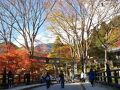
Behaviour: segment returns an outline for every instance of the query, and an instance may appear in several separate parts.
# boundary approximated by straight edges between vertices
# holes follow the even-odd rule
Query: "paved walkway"
[[[99,84],[96,84],[92,87],[90,83],[89,82],[85,82],[87,83],[82,84],[85,88],[87,90],[120,90],[120,89],[114,88],[112,87]]]
[[[30,85],[20,86],[8,89],[2,89],[5,90],[20,90],[31,89],[36,87],[40,87],[46,85],[44,84],[32,84],[34,85]]]
[[[62,90],[120,90],[120,89],[118,89],[111,87],[103,85],[95,84],[95,85],[93,88],[90,83],[86,82],[87,83],[82,83],[82,85],[79,83],[71,83],[65,84],[65,88]],[[46,88],[45,84],[33,84],[35,85],[31,85],[21,86],[9,89],[3,89],[6,90],[49,90],[47,89]],[[61,84],[56,84],[52,85],[49,89],[50,90],[61,90],[60,85]]]
[[[81,86],[80,88],[80,83],[69,83],[65,85],[65,88],[61,88],[60,84],[56,84],[52,85],[49,89],[46,89],[46,86],[35,88],[29,90],[83,90]]]

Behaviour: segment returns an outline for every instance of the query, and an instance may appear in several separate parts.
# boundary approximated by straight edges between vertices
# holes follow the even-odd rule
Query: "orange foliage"
[[[2,73],[5,67],[7,70],[12,70],[12,72],[19,73],[23,72],[27,70],[33,70],[31,71],[36,70],[40,70],[41,67],[41,69],[44,68],[44,62],[41,62],[34,59],[35,60],[31,60],[29,57],[29,53],[25,50],[17,49],[15,45],[8,43],[7,45],[4,43],[2,43],[0,47],[1,47],[0,56],[0,73]],[[46,55],[41,55],[44,56],[46,57],[48,55],[44,54]]]
[[[39,70],[41,68],[39,67],[44,67],[44,63],[41,62],[34,59],[29,59],[29,55],[27,51],[18,49],[19,50],[10,50],[10,51],[6,53],[0,54],[0,71],[2,71],[6,66],[7,70],[12,70],[14,72],[19,73],[24,71],[25,70],[33,70],[31,71],[35,70]]]
[[[62,47],[56,49],[56,52],[63,58],[71,58],[71,54],[70,47],[69,48],[66,44],[66,46],[62,46]]]
[[[28,54],[26,51],[22,50],[10,50],[10,51],[6,53],[0,54],[0,65],[1,63],[0,67],[2,67],[0,69],[4,70],[2,69],[6,67],[8,70],[17,71],[19,69],[25,68],[23,69],[25,69],[29,66],[30,66]]]

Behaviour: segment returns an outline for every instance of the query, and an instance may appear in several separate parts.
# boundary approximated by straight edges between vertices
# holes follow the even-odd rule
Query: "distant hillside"
[[[49,44],[40,44],[35,47],[35,50],[42,53],[47,53],[51,52],[52,46],[54,44],[51,43],[47,43]]]

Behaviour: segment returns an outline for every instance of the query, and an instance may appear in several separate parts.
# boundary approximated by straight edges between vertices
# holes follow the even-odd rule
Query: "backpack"
[[[50,76],[47,76],[46,79],[46,81],[49,81],[50,80]]]

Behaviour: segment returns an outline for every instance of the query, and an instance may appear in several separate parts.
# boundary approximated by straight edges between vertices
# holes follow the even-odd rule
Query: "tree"
[[[14,50],[10,51],[6,53],[0,54],[1,57],[4,57],[0,59],[0,60],[3,64],[1,70],[6,67],[9,71],[9,69],[13,70],[13,72],[17,72],[17,70],[22,70],[22,68],[26,69],[29,67],[26,68],[26,64],[28,66],[28,63],[26,63],[28,59],[27,57],[28,57],[27,53],[26,52],[21,50],[22,51],[18,50]]]
[[[7,17],[3,15],[4,11],[5,10],[1,10],[0,19],[0,28],[1,26],[0,31],[0,36],[1,40],[0,38],[1,42],[1,43],[5,43],[6,49],[8,48],[6,47],[10,45],[8,44],[12,44],[12,35],[14,32],[12,27],[14,23],[14,19],[11,17]],[[4,21],[6,21],[10,22],[11,25],[6,24]],[[9,48],[10,48],[10,47],[9,46]]]
[[[120,15],[119,15],[117,16],[116,16],[113,18],[112,19],[108,25],[109,25],[111,29],[112,29],[110,34],[109,35],[110,39],[109,37],[109,42],[110,42],[114,43],[120,39],[119,36],[120,38],[120,33],[119,35],[120,31],[120,25],[119,27],[120,21]]]
[[[57,35],[62,39],[63,43],[65,43],[65,45],[69,46],[70,50],[71,57],[73,62],[76,63],[78,62],[78,58],[80,59],[81,54],[80,56],[81,51],[80,48],[81,50],[81,46],[80,42],[81,42],[80,36],[81,38],[80,31],[79,29],[78,31],[79,26],[78,25],[77,14],[75,14],[74,10],[71,8],[70,7],[66,2],[62,1],[58,1],[58,8],[56,8],[54,12],[51,15],[50,13],[49,19],[51,27],[48,28],[50,29]]]
[[[3,19],[1,16],[1,21],[3,22],[14,30],[18,32],[23,38],[25,44],[21,44],[20,42],[20,44],[24,47],[29,51],[29,54],[31,58],[34,56],[34,46],[35,40],[37,35],[40,30],[41,26],[43,25],[45,21],[52,9],[56,2],[56,0],[6,0],[4,1],[0,1],[0,8],[1,10],[0,15],[5,17]],[[4,19],[6,18],[8,17],[12,18],[13,22],[11,22],[7,20]]]
[[[8,43],[11,43],[11,39],[12,39],[12,33],[13,33],[13,30],[12,27],[11,27],[12,25],[10,26],[3,22],[2,20],[0,20],[0,27],[2,28],[0,29],[0,37],[1,37],[1,42],[5,42],[6,43],[6,46]],[[4,18],[3,16],[0,16],[1,18]],[[12,24],[14,23],[11,21]],[[9,19],[8,17],[7,19]],[[5,18],[6,19],[6,18]]]
[[[63,40],[64,41],[66,40],[65,44],[66,43],[72,44],[70,45],[73,46],[73,50],[75,54],[73,54],[75,58],[76,54],[78,56],[76,57],[82,58],[81,60],[83,63],[84,70],[85,72],[85,67],[88,60],[88,50],[90,47],[91,42],[93,38],[91,38],[92,33],[96,30],[98,30],[99,26],[101,25],[103,21],[106,22],[108,21],[113,17],[119,13],[119,2],[115,2],[110,0],[111,1],[103,0],[67,0],[63,1],[59,0],[62,2],[58,2],[58,8],[56,7],[55,11],[56,12],[51,15],[53,20],[51,20],[52,31],[56,34],[60,36]],[[92,28],[97,27],[94,29]],[[63,34],[64,32],[65,34],[65,35]]]
[[[114,43],[119,39],[120,34],[118,33],[120,33],[119,28],[119,26],[117,26],[118,22],[114,19],[118,17],[119,16],[117,16],[111,20],[110,23],[107,24],[104,22],[101,23],[99,30],[95,31],[94,37],[94,41],[93,41],[96,46],[99,47],[104,47],[105,53],[105,65],[106,67],[106,62],[108,61],[107,57],[108,59],[107,53],[111,48],[115,47]],[[116,25],[112,24],[113,22],[117,24]]]
[[[5,67],[7,70],[11,70],[16,73],[22,73],[26,71],[32,71],[30,72],[40,71],[44,70],[45,66],[45,63],[35,59],[29,59],[29,53],[25,50],[18,49],[16,50],[12,50],[6,53],[4,53],[0,54],[0,66],[1,64],[0,68],[1,66],[0,70],[2,73],[2,69],[3,71]]]

